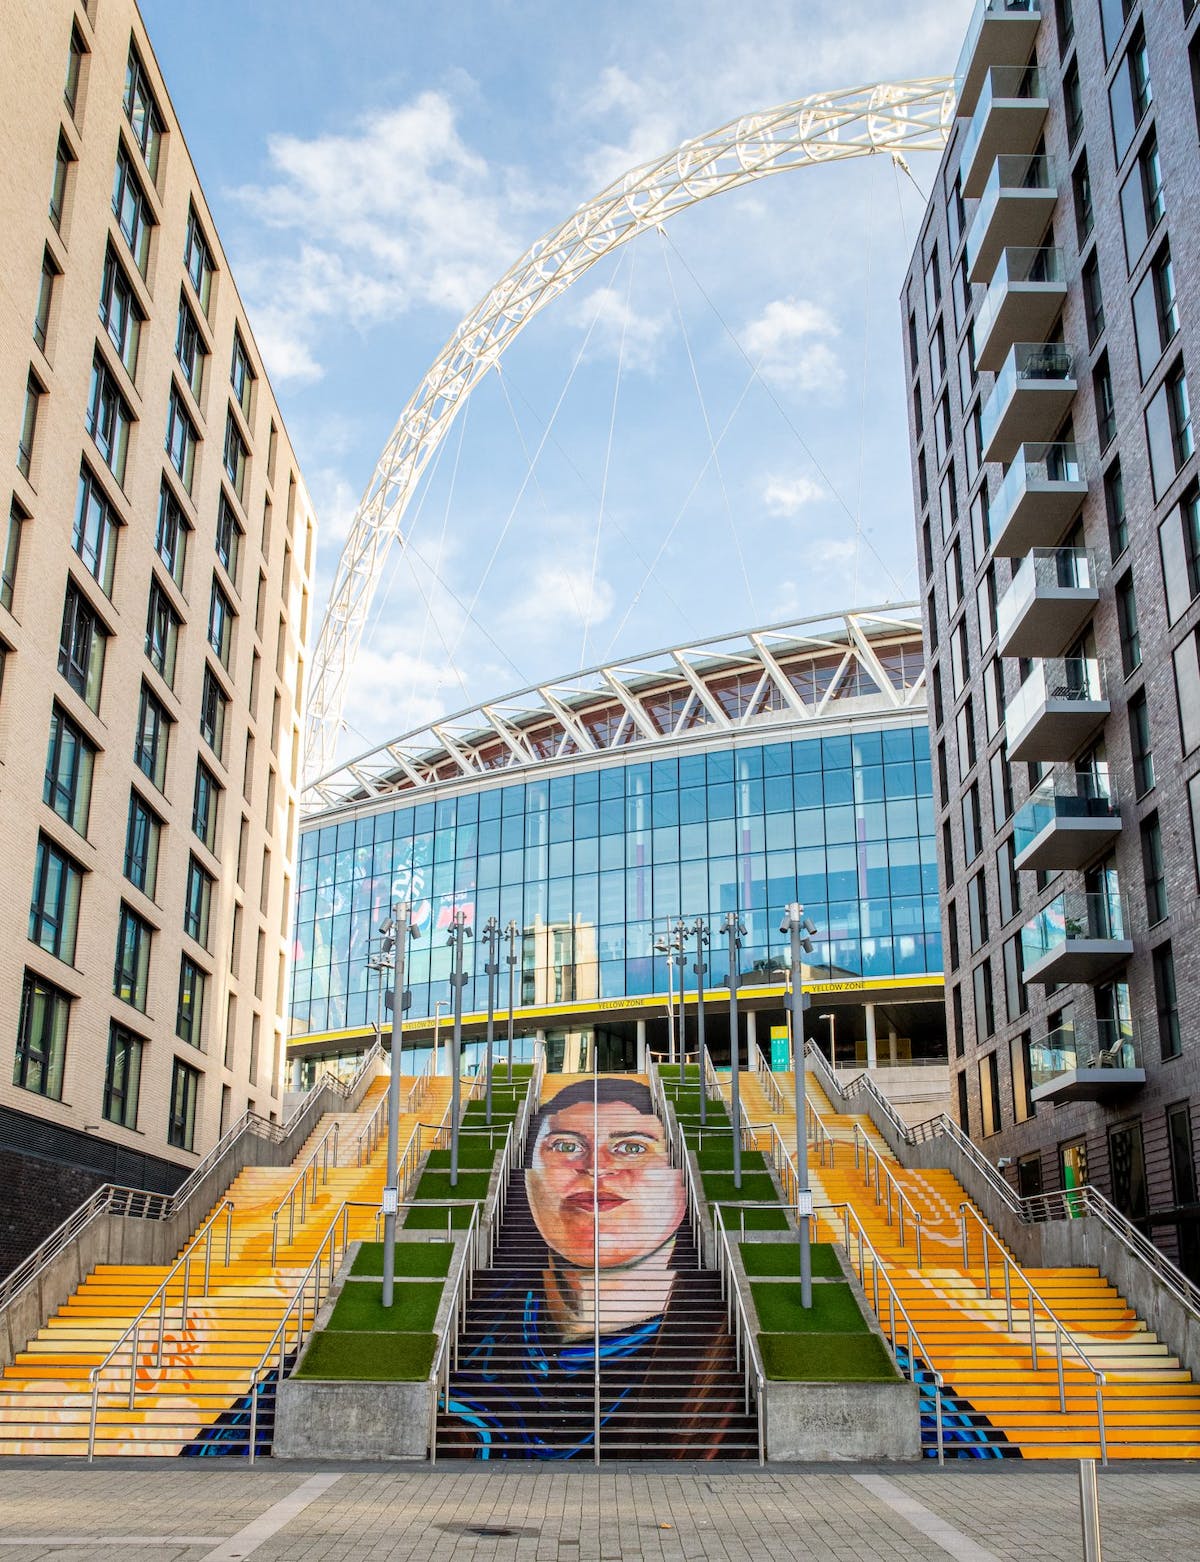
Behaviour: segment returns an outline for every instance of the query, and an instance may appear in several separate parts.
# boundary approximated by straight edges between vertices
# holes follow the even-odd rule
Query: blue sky
[[[786,174],[697,206],[600,264],[531,326],[470,398],[410,519],[413,550],[389,569],[348,697],[346,754],[474,702],[608,657],[838,608],[912,597],[917,589],[897,298],[923,206],[919,191],[883,157]],[[458,321],[531,242],[624,170],[738,116],[815,91],[952,71],[971,6],[964,0],[761,0],[761,4],[549,5],[500,0],[434,7],[375,0],[209,0],[199,12],[174,0],[141,0],[144,16],[240,286],[321,521],[321,604],[357,502],[402,407]],[[563,398],[531,482],[526,459]],[[915,184],[928,190],[935,159],[913,159]],[[724,431],[715,461],[709,430]]]

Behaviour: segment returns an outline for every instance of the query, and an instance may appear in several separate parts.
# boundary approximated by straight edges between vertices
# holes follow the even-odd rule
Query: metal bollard
[[[1084,1562],[1102,1562],[1096,1467],[1094,1459],[1080,1459],[1079,1467],[1080,1503]]]

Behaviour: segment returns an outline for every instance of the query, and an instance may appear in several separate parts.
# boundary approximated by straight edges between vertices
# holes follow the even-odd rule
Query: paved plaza
[[[1082,1556],[1077,1466],[1013,1468],[748,1469],[717,1465],[618,1467],[602,1470],[275,1465],[245,1466],[113,1461],[93,1467],[32,1460],[0,1469],[0,1558],[7,1562],[42,1562],[57,1557],[94,1562],[282,1562],[331,1562],[336,1559],[530,1558],[586,1562],[646,1558],[661,1562],[697,1559],[927,1559],[931,1562],[1074,1562]],[[1142,1466],[1099,1473],[1104,1562],[1183,1562],[1200,1557],[1200,1482],[1193,1467]]]

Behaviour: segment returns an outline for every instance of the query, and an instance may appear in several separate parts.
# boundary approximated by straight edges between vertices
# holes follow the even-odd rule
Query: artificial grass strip
[[[765,1375],[772,1380],[818,1382],[847,1381],[896,1382],[899,1377],[881,1340],[874,1334],[809,1334],[805,1335],[760,1333],[758,1339]]]
[[[447,1276],[454,1249],[452,1244],[432,1241],[398,1242],[395,1249],[395,1274],[399,1276],[436,1278]],[[352,1276],[383,1277],[383,1243],[362,1243],[351,1270]]]
[[[417,1201],[448,1200],[483,1200],[486,1196],[490,1179],[490,1171],[468,1170],[460,1171],[457,1184],[451,1186],[449,1170],[426,1169],[423,1173],[411,1198]]]
[[[739,1246],[745,1273],[750,1277],[765,1276],[799,1279],[799,1243],[764,1243],[744,1242]],[[843,1273],[832,1244],[815,1242],[811,1247],[811,1272],[814,1277],[842,1279]]]
[[[408,1209],[403,1220],[403,1229],[410,1231],[434,1231],[444,1233],[448,1230],[464,1230],[469,1226],[474,1205],[457,1206],[450,1209],[432,1204]]]
[[[743,1231],[754,1231],[773,1232],[790,1230],[787,1213],[778,1205],[751,1208],[721,1207],[726,1229],[731,1238],[735,1238]]]
[[[382,1305],[380,1284],[373,1280],[347,1280],[329,1321],[330,1331],[386,1333],[405,1332],[422,1332],[432,1329],[444,1287],[440,1282],[406,1281],[395,1289],[393,1306],[387,1309]]]
[[[733,1153],[732,1136],[725,1136],[723,1140],[706,1135],[702,1148],[696,1151],[697,1159],[702,1172],[715,1171],[731,1172],[733,1165]],[[743,1173],[764,1173],[768,1167],[763,1152],[742,1150],[741,1165]]]
[[[733,1172],[705,1171],[703,1175],[703,1183],[705,1194],[710,1200],[724,1202],[740,1202],[779,1205],[779,1195],[771,1176],[764,1171],[750,1172],[743,1175],[740,1189],[736,1187]]]
[[[509,1123],[516,1119],[520,1106],[520,1102],[507,1093],[494,1092],[492,1112],[492,1127],[499,1126],[501,1139]],[[486,1102],[482,1100],[474,1100],[467,1104],[462,1114],[462,1121],[474,1127],[486,1126]]]
[[[459,1146],[459,1167],[465,1169],[491,1169],[504,1141],[492,1146],[485,1135],[462,1135]],[[447,1148],[429,1151],[425,1170],[448,1170],[450,1166],[451,1150]]]
[[[314,1335],[301,1365],[295,1374],[296,1378],[335,1381],[425,1381],[429,1376],[436,1342],[434,1334],[397,1332],[382,1334],[325,1330]]]
[[[813,1333],[822,1334],[869,1333],[869,1327],[849,1284],[834,1282],[825,1283],[812,1287],[812,1307],[806,1310],[801,1304],[801,1289],[798,1281],[769,1280],[752,1283],[751,1288],[761,1328],[768,1333]]]

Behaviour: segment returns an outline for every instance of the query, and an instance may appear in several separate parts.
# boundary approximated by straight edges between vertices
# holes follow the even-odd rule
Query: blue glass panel
[[[886,805],[887,811],[888,835],[892,840],[914,836],[918,833],[917,826],[917,808],[915,802],[905,799],[889,800]]]
[[[679,831],[680,843],[680,857],[685,860],[693,860],[707,856],[707,826],[703,823],[683,824]]]
[[[681,789],[702,787],[706,784],[707,778],[705,757],[701,754],[682,756],[678,762],[679,770],[679,785]]]
[[[651,816],[654,827],[676,825],[679,821],[679,796],[677,791],[660,791],[653,794]]]
[[[494,820],[500,818],[502,793],[497,787],[482,791],[479,795],[479,820]]]
[[[550,808],[571,807],[574,801],[574,778],[571,773],[554,777],[550,782]]]
[[[795,741],[792,745],[792,768],[797,774],[821,771],[822,765],[821,744],[819,739]]]
[[[339,854],[352,848],[354,843],[354,824],[352,820],[338,825],[336,829],[336,849]]]
[[[734,813],[734,789],[732,783],[727,784],[710,784],[708,788],[708,819],[732,818]]]
[[[653,869],[653,914],[656,919],[679,916],[681,909],[679,887],[679,864],[675,862],[656,863]]]
[[[575,871],[579,873],[595,873],[599,866],[599,841],[593,837],[588,839],[580,839],[575,842]]]
[[[413,811],[413,835],[419,835],[423,833],[432,833],[434,826],[434,804],[427,802],[418,805]]]
[[[763,783],[764,804],[767,814],[786,812],[790,813],[793,807],[793,792],[791,773],[784,775],[768,775]]]
[[[527,881],[546,878],[548,870],[548,847],[543,846],[532,848],[527,848],[524,853],[524,874]]]
[[[575,776],[575,806],[585,803],[594,803],[598,801],[600,793],[599,786],[599,773],[595,771],[581,772]]]
[[[574,844],[570,839],[550,845],[549,849],[548,866],[548,875],[553,879],[571,874],[574,870]]]
[[[593,802],[582,805],[577,803],[574,810],[574,835],[577,840],[593,838],[599,834],[599,805]]]
[[[562,879],[550,879],[548,887],[547,918],[552,924],[570,922],[572,914],[572,881],[569,877]]]
[[[625,805],[625,830],[633,832],[640,832],[649,828],[651,820],[651,811],[650,798],[648,794],[637,796],[628,796]]]
[[[625,804],[623,800],[610,799],[601,802],[599,806],[599,828],[601,836],[609,836],[623,833],[625,828]]]
[[[630,867],[626,875],[626,916],[631,922],[650,918],[653,914],[651,870],[648,865]]]
[[[855,765],[879,765],[882,761],[881,735],[877,732],[856,733],[853,739],[853,761]]]
[[[735,851],[736,829],[733,819],[715,819],[708,825],[708,855],[712,857],[730,855]]]
[[[653,851],[653,859],[655,863],[676,861],[679,855],[679,831],[672,826],[655,829],[652,833]]]
[[[474,823],[464,824],[460,822],[456,831],[455,846],[455,855],[458,860],[473,858],[477,855],[478,847],[478,825]]]
[[[763,775],[763,751],[760,747],[735,750],[735,778],[739,781],[758,779]]]
[[[652,789],[656,791],[665,790],[675,790],[678,786],[678,761],[674,759],[652,761],[651,770]]]
[[[561,842],[571,840],[573,835],[573,808],[569,806],[560,806],[556,805],[551,807],[549,815],[549,842]]]
[[[891,761],[908,761],[912,756],[913,748],[912,730],[909,726],[885,730],[882,734],[882,751],[885,764]]]
[[[708,866],[706,858],[692,861],[686,861],[680,864],[680,897],[681,911],[692,916],[705,912],[708,907]]]
[[[524,841],[524,829],[525,821],[523,815],[512,814],[502,818],[501,841],[502,849],[507,852],[523,845]]]
[[[602,962],[599,967],[600,981],[600,995],[603,999],[623,996],[625,988],[625,963],[621,962]]]
[[[790,811],[786,813],[768,814],[765,823],[765,838],[767,849],[772,850],[791,847],[795,841],[795,818]]]
[[[852,761],[852,740],[848,734],[823,738],[821,742],[823,768],[827,771],[851,767]]]
[[[764,746],[762,750],[763,764],[763,772],[766,777],[778,776],[790,774],[792,767],[791,744],[779,743]]]
[[[600,850],[599,865],[602,871],[621,868],[625,865],[626,844],[623,832],[621,834],[601,837],[599,843]]]
[[[620,766],[613,766],[599,772],[599,795],[602,802],[608,799],[624,798],[625,793],[625,768]]]
[[[707,793],[704,787],[683,789],[679,794],[679,819],[682,824],[696,824],[705,822],[707,818]]]
[[[499,851],[501,844],[501,824],[498,817],[489,819],[481,819],[478,827],[479,833],[479,850],[481,854],[491,854]]]
[[[795,806],[797,810],[819,808],[824,804],[824,789],[822,775],[820,771],[806,774],[798,774],[793,778],[794,784]]]
[[[574,911],[576,918],[582,919],[587,925],[594,925],[599,922],[599,878],[597,874],[576,875],[574,882]]]
[[[502,883],[508,884],[521,883],[523,876],[523,867],[524,853],[519,850],[502,852],[500,860],[501,864],[500,874]]]
[[[736,811],[739,818],[763,813],[763,787],[761,779],[738,781],[735,786],[735,797]]]
[[[626,796],[641,795],[648,795],[651,789],[650,784],[650,763],[641,763],[627,766],[625,770],[625,788]]]
[[[653,961],[647,958],[640,958],[626,961],[626,991],[629,996],[644,996],[655,992]]]
[[[706,754],[706,773],[707,781],[710,786],[715,783],[732,782],[734,772],[733,757],[732,753],[719,751]]]
[[[504,787],[501,792],[501,811],[502,817],[507,818],[524,812],[524,801],[525,789],[523,785]]]

